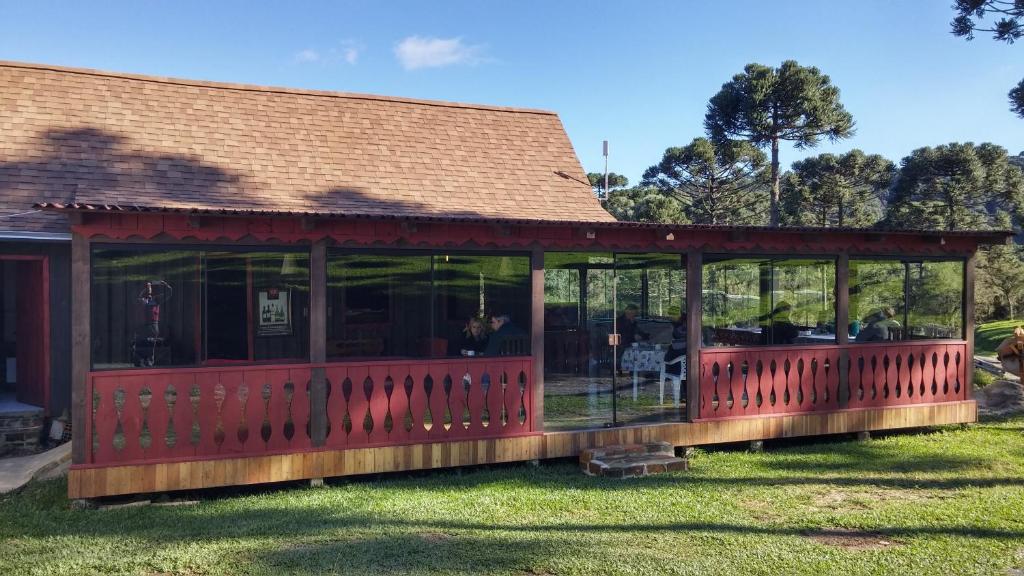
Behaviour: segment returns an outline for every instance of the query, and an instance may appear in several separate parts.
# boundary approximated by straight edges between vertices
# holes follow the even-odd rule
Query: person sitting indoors
[[[680,362],[672,363],[671,362],[686,354],[687,336],[685,314],[681,316],[680,323],[674,323],[672,334],[672,340],[664,357],[665,367],[665,373],[677,376],[682,375],[682,367]],[[685,399],[686,391],[686,382],[682,381],[681,394]]]
[[[474,316],[469,319],[466,325],[461,332],[461,339],[456,339],[453,343],[459,353],[463,356],[473,356],[483,354],[487,347],[489,342],[489,337],[486,330],[483,319]]]
[[[511,318],[508,314],[494,314],[490,320],[490,324],[492,332],[485,348],[483,354],[487,356],[496,356],[509,353],[506,349],[506,344],[512,341],[519,340],[525,340],[528,336],[527,332],[512,323]]]
[[[636,319],[640,309],[635,305],[631,304],[626,306],[623,312],[616,320],[617,330],[620,335],[620,346],[624,349],[631,347],[633,343],[650,338],[648,334],[641,330]]]
[[[673,329],[672,336],[673,340],[680,339],[685,345],[687,340],[687,316],[686,312],[681,312],[678,319],[672,322]]]
[[[901,324],[894,318],[895,314],[895,310],[891,307],[885,307],[870,314],[863,319],[861,324],[861,328],[856,337],[855,342],[890,341],[891,337],[890,329],[897,329],[901,328]]]
[[[791,321],[792,305],[785,301],[780,301],[771,314],[771,323],[767,343],[772,344],[790,344],[794,343],[799,334],[799,328]]]

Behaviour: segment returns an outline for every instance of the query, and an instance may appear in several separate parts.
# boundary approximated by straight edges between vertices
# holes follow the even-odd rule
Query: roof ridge
[[[361,100],[379,101],[439,107],[469,109],[501,112],[535,114],[557,116],[555,112],[549,110],[435,100],[323,90],[304,89],[237,83],[187,79],[108,71],[88,68],[69,67],[56,65],[0,60],[0,68],[11,68],[37,70],[156,83],[162,84],[252,92]]]

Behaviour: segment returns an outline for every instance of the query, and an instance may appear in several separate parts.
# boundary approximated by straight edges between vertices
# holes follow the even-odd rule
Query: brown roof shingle
[[[175,80],[0,61],[0,230],[61,231],[67,228],[62,215],[50,213],[23,214],[38,202],[78,203],[167,208],[227,209],[370,216],[443,216],[545,220],[613,221],[592,196],[583,171],[558,117],[551,112],[370,96]]]

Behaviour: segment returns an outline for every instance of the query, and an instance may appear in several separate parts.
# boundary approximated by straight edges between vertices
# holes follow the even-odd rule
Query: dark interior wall
[[[58,416],[70,406],[70,360],[71,350],[70,327],[71,323],[70,310],[71,287],[70,282],[70,241],[62,242],[15,240],[0,240],[0,257],[7,255],[40,255],[49,257],[50,349],[50,400],[49,413],[54,416]]]

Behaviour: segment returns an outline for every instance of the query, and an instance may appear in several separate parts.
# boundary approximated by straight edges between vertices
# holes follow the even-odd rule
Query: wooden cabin
[[[79,498],[576,456],[585,447],[659,439],[683,446],[972,422],[973,293],[974,255],[979,244],[1006,241],[1005,233],[663,225],[617,222],[600,207],[557,116],[543,111],[166,79],[14,63],[1,64],[0,190],[33,200],[9,207],[63,228],[69,236],[68,315],[70,353],[53,358],[68,370],[74,441],[69,496]]]

